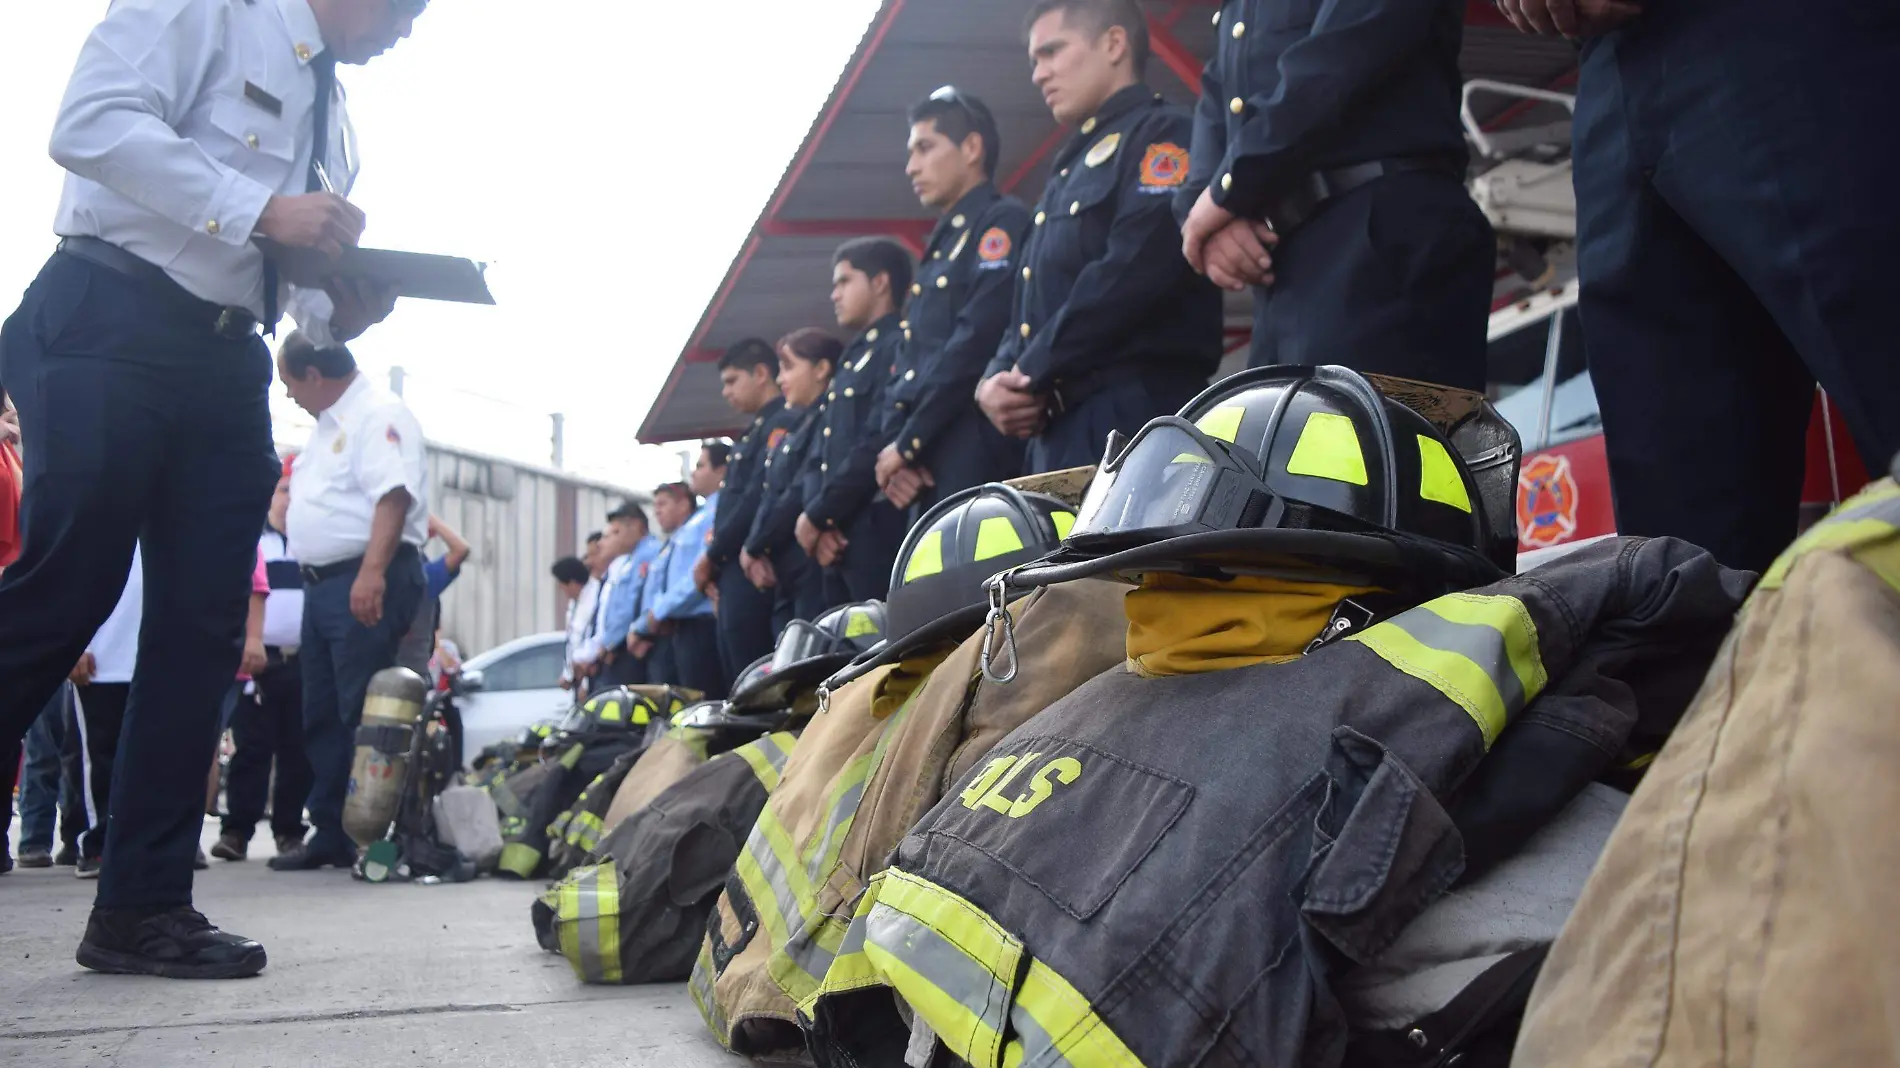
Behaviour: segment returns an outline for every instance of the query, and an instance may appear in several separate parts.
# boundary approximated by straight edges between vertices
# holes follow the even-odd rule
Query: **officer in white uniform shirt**
[[[208,979],[256,974],[267,962],[259,943],[219,931],[191,907],[192,868],[203,817],[203,755],[213,748],[221,701],[238,667],[257,537],[276,476],[267,400],[271,360],[257,328],[272,328],[285,305],[319,338],[347,340],[390,313],[391,294],[328,278],[328,265],[362,234],[365,216],[344,199],[357,165],[335,77],[337,63],[362,64],[406,37],[426,0],[113,0],[83,45],[53,128],[49,153],[68,173],[54,228],[63,240],[0,333],[0,375],[20,408],[26,488],[22,557],[0,577],[0,736],[21,737],[116,602],[135,538],[143,538],[146,620],[116,783],[137,800],[109,824],[106,864],[77,961],[96,970]]]
[[[427,539],[428,506],[423,436],[419,425],[399,398],[360,373],[346,347],[319,348],[298,332],[287,339],[278,356],[279,373],[293,400],[318,420],[307,443],[292,464],[286,532],[291,556],[299,562],[304,580],[304,611],[299,655],[302,671],[306,754],[313,776],[307,805],[314,830],[309,840],[269,861],[273,870],[310,870],[329,865],[348,868],[356,860],[356,848],[341,826],[355,736],[371,676],[396,664],[399,647],[422,601],[424,588],[420,549]]]

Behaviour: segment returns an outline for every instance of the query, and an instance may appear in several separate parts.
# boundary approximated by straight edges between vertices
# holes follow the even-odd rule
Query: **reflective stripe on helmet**
[[[942,550],[943,530],[932,529],[922,537],[913,551],[906,566],[903,581],[907,583],[943,572],[943,555]]]
[[[1420,496],[1424,499],[1439,502],[1470,514],[1473,510],[1468,490],[1457,466],[1442,441],[1423,435],[1416,435],[1420,452],[1421,472]]]
[[[1521,601],[1510,596],[1461,593],[1439,597],[1347,639],[1362,643],[1400,671],[1429,684],[1468,713],[1480,729],[1487,750],[1515,714],[1539,694],[1549,680],[1541,660],[1536,625]]]
[[[1054,525],[1058,540],[1066,539],[1074,525],[1076,516],[1073,512],[1062,510],[1052,511],[1050,517]]]
[[[1287,464],[1288,474],[1322,478],[1362,486],[1368,485],[1367,469],[1357,430],[1349,416],[1323,412],[1312,412],[1308,417]]]
[[[1219,439],[1231,444],[1236,442],[1239,430],[1247,410],[1239,406],[1216,407],[1195,423],[1200,429],[1211,437]]]
[[[1900,509],[1900,486],[1891,481],[1883,480],[1871,485],[1807,531],[1782,554],[1762,577],[1758,588],[1771,590],[1780,588],[1795,564],[1803,556],[1814,551],[1839,550],[1848,552],[1896,589],[1900,590]]]
[[[1025,544],[1012,521],[1008,516],[992,516],[983,519],[979,526],[974,553],[974,560],[978,562],[1022,550]]]

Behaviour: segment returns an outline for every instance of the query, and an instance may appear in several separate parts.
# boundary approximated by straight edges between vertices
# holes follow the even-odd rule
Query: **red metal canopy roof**
[[[1046,177],[1048,157],[1068,131],[1057,127],[1030,80],[1021,27],[1025,0],[885,0],[822,110],[710,301],[639,429],[639,441],[655,443],[731,434],[742,423],[720,399],[716,361],[727,346],[750,335],[772,340],[800,326],[832,326],[829,292],[830,255],[842,240],[868,234],[891,234],[918,252],[935,219],[917,202],[903,173],[907,108],[939,86],[951,83],[984,99],[997,117],[1002,145],[998,184],[1033,203]],[[1520,35],[1505,23],[1487,0],[1471,0],[1462,64],[1466,76],[1560,89],[1575,79],[1575,50],[1564,41]],[[1204,60],[1212,51],[1212,19],[1218,0],[1146,0],[1156,56],[1148,77],[1155,89],[1174,101],[1192,102]],[[1546,119],[1521,105],[1491,106],[1487,127]],[[1243,338],[1250,320],[1248,297],[1238,294],[1228,301],[1230,331]]]

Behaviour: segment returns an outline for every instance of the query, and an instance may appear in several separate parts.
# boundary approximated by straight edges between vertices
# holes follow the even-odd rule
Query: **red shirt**
[[[21,533],[19,525],[19,514],[23,488],[23,476],[19,456],[10,443],[0,442],[0,568],[15,562],[19,555],[21,546]]]

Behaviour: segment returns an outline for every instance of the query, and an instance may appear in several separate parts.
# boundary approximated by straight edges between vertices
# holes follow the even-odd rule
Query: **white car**
[[[465,661],[454,685],[454,702],[460,713],[463,729],[463,761],[472,760],[484,747],[517,737],[524,728],[543,721],[563,717],[572,706],[572,695],[558,686],[565,659],[566,634],[553,631],[512,640]]]

